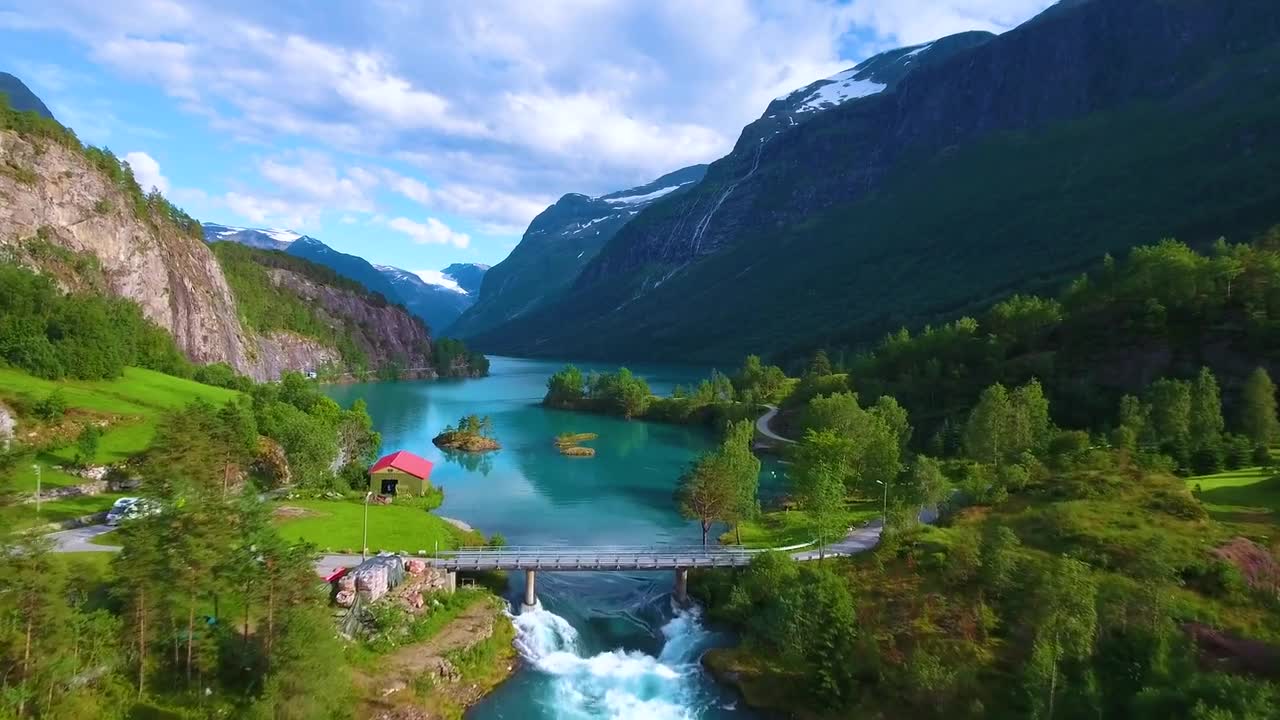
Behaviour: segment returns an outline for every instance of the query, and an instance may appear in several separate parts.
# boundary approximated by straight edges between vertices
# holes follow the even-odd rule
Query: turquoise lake
[[[407,449],[436,463],[430,480],[446,492],[439,514],[465,521],[486,534],[502,533],[510,544],[623,545],[699,543],[699,528],[676,513],[672,495],[679,475],[695,457],[713,446],[715,438],[709,430],[545,409],[539,406],[548,378],[564,363],[491,357],[491,376],[482,379],[417,382],[371,383],[329,387],[326,393],[344,405],[363,398],[383,439],[383,451]],[[727,640],[702,626],[696,609],[676,613],[670,601],[670,573],[542,573],[538,577],[538,594],[543,610],[514,617],[523,664],[515,676],[467,714],[474,719],[575,718],[748,718],[728,692],[712,684],[697,664],[704,649]],[[465,414],[489,415],[502,449],[482,456],[448,455],[430,443],[435,435]],[[673,366],[630,366],[658,395],[705,378],[711,369]],[[560,456],[551,440],[562,432],[597,432],[593,459]],[[767,462],[762,472],[762,494],[778,489],[778,466]],[[524,578],[512,576],[507,598],[518,602]],[[615,366],[579,363],[584,370],[612,370]]]

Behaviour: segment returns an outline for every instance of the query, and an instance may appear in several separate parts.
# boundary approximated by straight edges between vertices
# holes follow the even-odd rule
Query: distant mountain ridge
[[[1060,3],[1002,36],[971,32],[881,54],[845,72],[777,98],[691,190],[658,199],[623,225],[555,301],[516,315],[507,323],[465,335],[488,352],[617,360],[731,361],[747,353],[791,353],[819,346],[861,347],[903,326],[915,328],[956,317],[1013,291],[1054,289],[1105,255],[1170,236],[1201,245],[1221,236],[1246,241],[1279,219],[1280,189],[1272,180],[1280,161],[1280,4],[1264,0],[1074,0]]]
[[[438,337],[474,302],[474,296],[462,284],[477,288],[488,266],[478,264],[456,263],[449,266],[435,282],[429,282],[417,273],[389,266],[376,266],[361,257],[340,252],[312,237],[288,230],[248,228],[206,222],[202,224],[207,242],[234,242],[260,249],[275,250],[322,265],[380,295],[391,302],[400,304],[425,322]],[[461,291],[451,290],[451,286],[459,287]]]
[[[499,332],[502,325],[552,302],[572,285],[581,271],[619,230],[643,210],[662,198],[680,195],[695,187],[707,171],[707,165],[695,165],[662,176],[647,184],[595,197],[574,193],[568,193],[533,219],[520,242],[506,258],[485,273],[476,303],[460,317],[450,331],[463,338],[484,333]]]
[[[31,91],[22,80],[8,73],[0,72],[0,93],[8,97],[9,106],[16,110],[24,112],[35,112],[45,118],[55,120],[54,116],[42,100]]]

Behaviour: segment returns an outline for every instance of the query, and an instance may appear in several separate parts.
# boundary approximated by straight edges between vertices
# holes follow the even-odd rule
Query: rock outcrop
[[[380,367],[392,362],[403,363],[404,374],[410,377],[429,378],[437,376],[432,364],[432,343],[425,325],[398,306],[374,302],[349,290],[316,283],[296,273],[277,268],[269,271],[271,281],[304,299],[313,308],[318,311],[327,323],[336,327],[345,327],[351,334],[356,345],[368,358],[372,367]]]
[[[134,198],[91,162],[77,147],[0,130],[0,256],[48,274],[66,290],[105,292],[136,302],[145,317],[172,334],[179,348],[195,363],[223,362],[255,380],[272,380],[289,370],[311,370],[327,366],[342,367],[343,356],[332,343],[284,331],[256,333],[242,324],[234,296],[215,254],[199,236],[183,230],[164,216],[139,217]],[[337,333],[348,334],[374,370],[393,363],[407,371],[402,376],[422,378],[436,377],[427,327],[400,307],[388,303],[379,296],[326,285],[282,269],[270,270],[271,282],[300,296]]]
[[[133,211],[134,201],[76,151],[53,142],[39,142],[5,130],[0,133],[0,165],[20,169],[21,173],[0,173],[0,246],[19,254],[23,243],[39,237],[41,242],[96,257],[108,292],[135,301],[148,319],[169,331],[189,358],[198,363],[225,362],[241,372],[262,380],[268,376],[252,359],[252,340],[241,327],[231,292],[214,256],[200,239],[185,234],[168,222],[140,220]],[[71,280],[59,276],[58,281],[66,285]]]

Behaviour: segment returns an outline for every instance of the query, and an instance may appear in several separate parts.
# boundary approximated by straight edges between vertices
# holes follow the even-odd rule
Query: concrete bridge
[[[662,545],[637,547],[615,546],[573,547],[567,546],[508,546],[499,548],[473,547],[438,552],[438,557],[425,560],[432,566],[452,572],[488,570],[525,571],[526,577],[524,605],[529,608],[536,605],[536,574],[538,570],[558,571],[641,571],[674,570],[674,596],[679,603],[687,603],[687,573],[690,568],[728,568],[748,565],[757,552],[734,546],[684,546]]]

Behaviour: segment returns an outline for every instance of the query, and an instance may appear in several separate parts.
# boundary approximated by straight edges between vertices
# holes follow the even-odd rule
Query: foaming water
[[[572,719],[607,718],[618,720],[682,720],[700,717],[699,709],[710,699],[700,697],[698,659],[713,637],[701,624],[697,608],[679,610],[661,629],[665,644],[657,657],[638,651],[611,650],[592,655],[582,651],[577,630],[564,618],[539,606],[512,617],[517,633],[515,644],[522,657],[538,672],[548,677],[544,696],[537,701],[554,710],[555,717]]]

